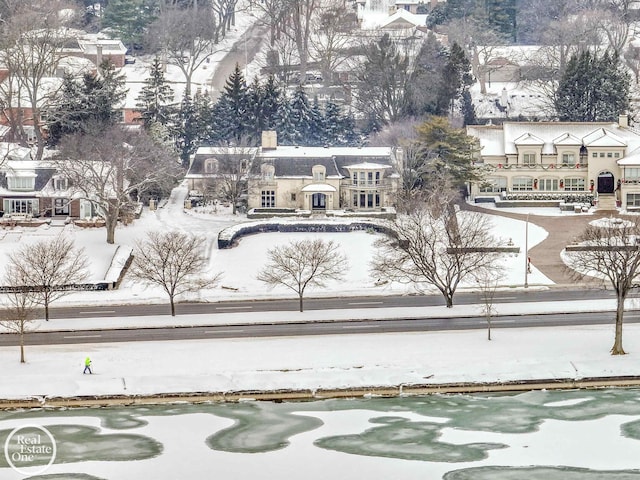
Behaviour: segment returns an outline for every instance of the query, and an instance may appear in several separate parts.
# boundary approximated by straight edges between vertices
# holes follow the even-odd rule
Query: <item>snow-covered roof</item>
[[[325,183],[315,183],[304,186],[301,190],[303,192],[324,192],[333,193],[337,191],[335,187],[329,184]]]
[[[467,127],[467,133],[479,139],[482,156],[495,156],[514,155],[518,153],[516,140],[526,138],[526,135],[534,136],[544,141],[542,148],[542,154],[556,154],[555,147],[561,145],[570,145],[574,146],[583,145],[589,147],[628,147],[628,152],[640,147],[640,134],[630,128],[622,127],[616,123],[598,122],[505,122],[502,126],[488,125]]]
[[[399,9],[378,27],[383,29],[410,28],[426,25],[427,15],[425,14],[414,14],[404,9]]]
[[[378,170],[382,169],[393,168],[389,165],[386,165],[378,163],[368,162],[363,162],[356,164],[350,165],[346,165],[343,167],[347,169],[368,170]]]
[[[320,158],[324,157],[329,158],[335,156],[344,156],[363,157],[367,156],[374,157],[388,157],[392,155],[392,147],[318,147],[296,146],[279,146],[273,149],[261,149],[259,156],[266,158],[291,157],[307,157]]]

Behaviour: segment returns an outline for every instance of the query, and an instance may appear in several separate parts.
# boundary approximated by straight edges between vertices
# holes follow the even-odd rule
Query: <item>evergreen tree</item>
[[[448,60],[448,55],[446,50],[433,33],[429,32],[422,44],[415,61],[415,65],[411,76],[411,80],[407,85],[409,100],[407,104],[407,115],[419,117],[429,114],[447,115],[448,100],[443,97],[443,89],[448,87],[443,81],[443,71]]]
[[[263,114],[263,128],[266,130],[277,130],[278,125],[282,123],[280,116],[282,112],[283,103],[286,103],[282,92],[278,86],[274,75],[270,75],[267,80],[263,89],[262,116]]]
[[[465,126],[469,125],[473,125],[477,123],[474,104],[472,100],[471,95],[468,89],[464,89],[461,96],[461,109],[463,116],[463,121]]]
[[[484,0],[484,12],[489,26],[503,37],[512,41],[516,41],[516,0]]]
[[[453,128],[445,117],[433,117],[416,128],[418,136],[414,144],[426,172],[430,171],[445,173],[450,176],[455,186],[460,188],[464,187],[467,182],[479,180],[479,174],[473,163],[473,155],[477,147],[474,139],[466,134],[464,130]]]
[[[53,107],[48,112],[48,125],[49,135],[47,141],[49,145],[53,146],[58,144],[63,135],[81,132],[86,132],[91,128],[105,128],[114,124],[121,120],[120,105],[126,94],[124,76],[116,71],[112,63],[106,59],[99,68],[99,74],[88,73],[83,76],[80,83],[69,75],[65,75],[62,89],[53,103]]]
[[[306,145],[315,146],[323,146],[328,144],[328,141],[326,133],[326,128],[327,128],[324,115],[320,107],[317,96],[315,96],[310,111],[310,117],[309,130]]]
[[[100,77],[91,76],[89,80],[85,76],[85,93],[88,103],[93,107],[95,116],[98,122],[105,125],[111,125],[122,120],[120,108],[122,102],[126,96],[126,79],[124,74],[118,71],[113,63],[108,59],[102,62],[99,66]]]
[[[295,138],[294,131],[296,127],[293,122],[291,103],[285,94],[283,94],[283,100],[278,109],[278,123],[277,127],[278,143],[284,145],[295,145],[294,138]]]
[[[153,124],[158,123],[162,125],[167,125],[169,121],[172,111],[172,104],[174,100],[174,93],[171,87],[167,83],[164,74],[163,67],[158,57],[155,57],[150,68],[149,76],[145,81],[145,85],[141,90],[138,96],[136,105],[139,109],[144,125],[147,129]]]
[[[237,63],[235,69],[225,84],[224,91],[218,100],[213,110],[213,116],[214,128],[221,140],[238,144],[246,137],[249,131],[247,127],[246,118],[248,106],[247,103],[247,89],[244,77]]]
[[[142,38],[147,27],[156,17],[158,12],[157,8],[159,3],[155,0],[109,0],[104,12],[102,20],[102,26],[111,29],[123,42],[128,47],[130,52],[133,52],[138,44],[142,43]]]
[[[340,140],[344,133],[343,131],[344,125],[343,127],[344,120],[341,114],[340,107],[330,98],[325,107],[324,116],[325,136],[327,144],[333,146],[344,144]]]
[[[246,101],[247,106],[246,111],[246,126],[248,140],[252,145],[257,143],[261,136],[262,131],[265,130],[263,109],[264,99],[264,88],[256,77],[247,90]]]
[[[629,108],[630,75],[623,69],[617,56],[606,53],[601,56],[586,50],[579,54],[572,56],[555,92],[555,107],[560,120],[578,122],[615,121],[620,113],[626,112]]]
[[[293,130],[291,133],[291,140],[293,145],[306,145],[311,136],[312,122],[312,115],[305,89],[300,85],[296,90],[291,101],[290,114],[290,120]]]
[[[343,116],[341,124],[342,126],[342,132],[339,138],[339,144],[346,146],[358,146],[362,145],[363,141],[362,135],[359,134],[356,129],[356,123],[354,113],[350,112],[344,116]]]
[[[208,92],[201,93],[200,91],[197,91],[194,97],[194,103],[198,134],[201,141],[202,142],[209,145],[214,145],[219,143],[220,139],[214,128],[213,115],[213,110],[214,106],[211,98]]]
[[[198,120],[196,106],[189,95],[185,94],[178,111],[174,118],[172,129],[176,150],[178,151],[183,167],[188,168],[191,156],[197,149],[201,142],[201,133]]]
[[[447,55],[447,61],[441,73],[441,78],[439,83],[436,113],[439,115],[446,115],[453,111],[454,102],[459,99],[464,89],[468,88],[473,82],[473,78],[471,74],[471,65],[464,51],[455,41]]]

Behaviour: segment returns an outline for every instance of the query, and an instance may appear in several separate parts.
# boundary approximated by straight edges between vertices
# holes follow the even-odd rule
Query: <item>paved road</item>
[[[352,297],[305,299],[304,304],[305,310],[319,310],[432,306],[441,306],[445,303],[440,295],[406,295],[398,296]],[[494,303],[510,303],[608,299],[615,298],[613,291],[599,288],[589,288],[582,286],[576,289],[522,290],[510,292],[496,292]],[[232,312],[289,311],[298,311],[298,300],[248,300],[246,301],[230,301],[210,303],[179,303],[176,308],[178,315],[193,314],[206,314]],[[50,313],[51,319],[62,318],[116,317],[168,315],[169,311],[168,303],[159,305],[104,305],[51,308]],[[458,293],[453,300],[456,305],[464,305],[482,303],[478,293]]]
[[[40,345],[148,341],[202,339],[245,338],[287,336],[332,335],[400,332],[420,332],[452,330],[484,329],[488,326],[484,317],[436,318],[404,319],[294,323],[216,326],[109,330],[96,331],[36,332],[28,333],[25,337],[25,345]],[[579,325],[612,324],[614,313],[570,313],[539,315],[500,316],[492,320],[492,328],[504,328]],[[0,334],[0,346],[11,346],[18,345],[18,336],[9,334]],[[625,323],[640,323],[640,312],[632,311],[625,314]]]

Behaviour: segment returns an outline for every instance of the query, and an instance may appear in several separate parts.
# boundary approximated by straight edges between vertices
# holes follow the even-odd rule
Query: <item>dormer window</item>
[[[35,175],[33,176],[7,176],[8,186],[8,190],[20,190],[31,191],[35,189]]]
[[[324,166],[320,165],[315,165],[312,169],[313,181],[316,182],[323,182],[325,181],[326,169]]]
[[[261,172],[263,181],[265,181],[270,182],[274,180],[275,168],[273,165],[262,165],[261,168]]]
[[[53,182],[54,190],[60,191],[67,190],[68,186],[68,179],[63,177],[54,177]]]
[[[218,164],[217,159],[213,158],[207,158],[204,163],[204,167],[205,173],[215,173],[217,170]]]

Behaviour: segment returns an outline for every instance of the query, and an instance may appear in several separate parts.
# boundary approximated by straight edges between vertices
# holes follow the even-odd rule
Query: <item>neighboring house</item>
[[[380,212],[394,206],[394,198],[400,182],[399,170],[401,161],[401,153],[392,147],[324,147],[278,146],[274,133],[263,132],[263,146],[253,149],[258,174],[249,176],[248,187],[248,208],[269,209],[294,209],[318,212],[325,212],[333,210],[348,210],[356,212]],[[191,190],[206,178],[214,178],[213,168],[207,174],[207,162],[215,166],[215,152],[209,147],[201,147],[196,154],[187,177]]]
[[[56,173],[56,169],[52,167],[50,163],[44,160],[39,162],[31,159],[31,150],[14,144],[6,143],[0,143],[0,208],[4,216],[18,215],[32,217],[68,217],[81,218],[93,216],[90,202],[81,199],[74,195],[66,178]]]
[[[621,115],[618,123],[604,122],[579,123],[575,122],[506,122],[502,125],[468,126],[467,133],[479,140],[480,148],[478,161],[487,167],[487,176],[484,182],[470,185],[471,199],[501,194],[523,199],[565,199],[571,201],[594,197],[600,209],[614,209],[616,205],[626,209],[640,208],[640,132],[628,126],[627,115]]]
[[[428,14],[417,14],[405,9],[398,9],[389,16],[379,27],[381,30],[403,30],[412,28],[423,27],[423,30],[426,31],[426,22]]]

